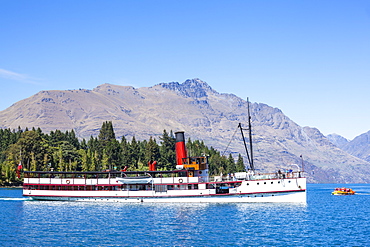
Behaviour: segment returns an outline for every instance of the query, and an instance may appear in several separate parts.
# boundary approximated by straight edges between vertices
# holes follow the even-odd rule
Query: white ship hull
[[[261,202],[275,202],[306,203],[306,178],[273,179],[257,180],[231,181],[202,183],[198,181],[190,181],[198,178],[176,178],[176,183],[169,183],[168,179],[162,179],[154,178],[149,191],[147,186],[145,190],[136,190],[136,187],[132,185],[125,187],[116,179],[99,180],[98,184],[96,180],[76,179],[72,180],[73,186],[70,180],[50,179],[42,179],[30,178],[27,184],[38,184],[42,186],[37,189],[29,189],[29,186],[24,188],[23,195],[36,200],[80,201],[91,201],[98,202],[105,201],[116,202],[139,203],[145,202],[152,203],[212,203],[238,203]],[[110,188],[110,190],[82,190],[85,186],[93,183],[96,188],[105,186]],[[215,187],[228,184],[227,191],[221,191],[214,188],[211,189],[206,187]],[[61,188],[71,188],[67,190],[56,190],[55,188],[61,184],[69,185]],[[172,186],[176,189],[167,190],[167,186]],[[158,186],[162,186],[162,190],[155,190]],[[178,183],[185,181],[188,183]],[[51,187],[55,189],[47,189]]]
[[[185,197],[147,197],[139,198],[129,197],[131,198],[123,197],[75,197],[67,196],[63,197],[57,196],[31,196],[35,200],[62,201],[70,201],[105,202],[113,202],[136,203],[203,203],[306,203],[306,191],[301,192],[297,192],[283,193],[281,195],[277,195],[276,193],[260,195],[258,194],[246,196],[233,195],[223,196],[207,196]]]

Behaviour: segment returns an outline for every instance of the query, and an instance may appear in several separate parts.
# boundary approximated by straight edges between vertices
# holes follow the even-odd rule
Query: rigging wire
[[[226,152],[228,148],[231,143],[231,142],[234,138],[235,135],[238,130],[238,128],[236,128],[236,129],[228,144],[226,148],[222,154],[221,156],[225,156],[224,155]]]

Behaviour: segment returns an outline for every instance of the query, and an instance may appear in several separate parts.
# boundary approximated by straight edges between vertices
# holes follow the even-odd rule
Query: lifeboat
[[[354,192],[353,190],[349,188],[344,188],[345,187],[341,188],[335,188],[335,189],[332,193],[332,195],[353,195],[355,194],[355,190]]]

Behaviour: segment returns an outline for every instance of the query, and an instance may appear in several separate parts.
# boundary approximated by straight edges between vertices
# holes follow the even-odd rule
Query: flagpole
[[[300,156],[302,164],[302,172],[304,172],[304,165],[303,156],[301,154]]]

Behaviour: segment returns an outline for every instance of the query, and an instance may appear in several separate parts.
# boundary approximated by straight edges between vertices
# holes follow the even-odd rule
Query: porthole
[[[270,183],[273,184],[273,182]]]
[[[263,183],[266,184],[266,182]]]
[[[256,184],[259,185],[259,183]]]

